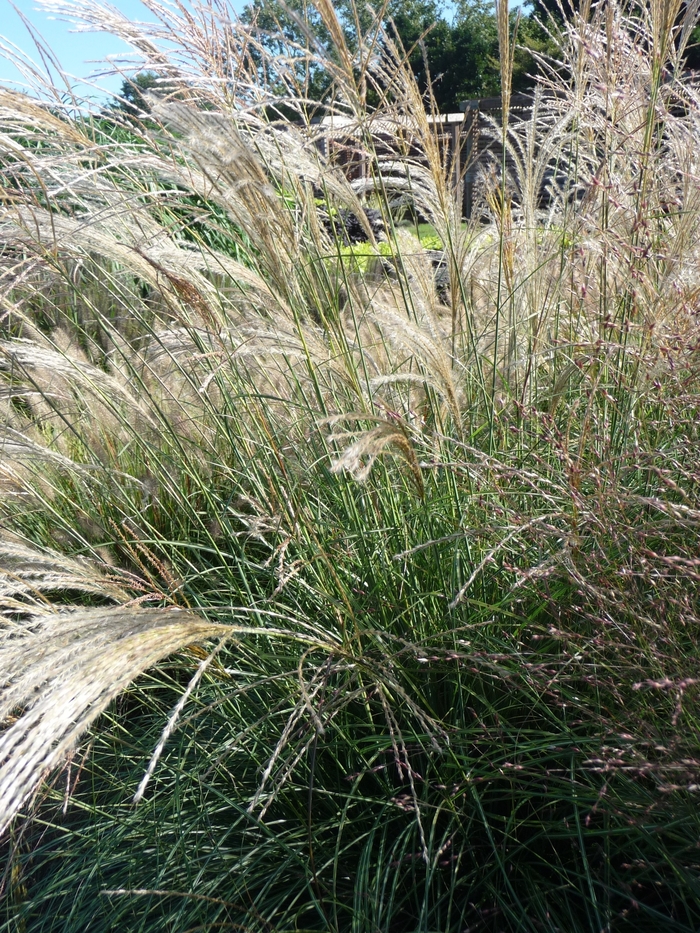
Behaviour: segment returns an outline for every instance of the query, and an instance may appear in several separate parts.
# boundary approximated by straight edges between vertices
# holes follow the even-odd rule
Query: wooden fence
[[[502,102],[500,96],[462,102],[463,119],[458,159],[464,168],[463,215],[467,218],[471,217],[475,206],[476,186],[480,176],[492,161],[501,167],[503,160],[503,148],[501,139],[493,131],[492,126],[502,126]],[[532,113],[533,99],[531,95],[516,94],[511,97],[509,120],[518,122],[528,120]],[[506,172],[514,168],[511,156],[506,155]],[[453,145],[457,145],[456,139]]]
[[[477,188],[479,179],[490,163],[502,164],[502,144],[492,127],[502,125],[502,104],[500,96],[466,101],[461,106],[461,112],[441,115],[429,119],[436,127],[439,144],[447,151],[447,161],[455,186],[463,183],[462,211],[465,218],[471,217],[478,203]],[[368,154],[344,123],[336,118],[323,118],[317,122],[330,131],[319,135],[319,144],[326,155],[342,167],[349,178],[359,184],[371,173],[371,162]],[[373,148],[378,155],[390,155],[398,134],[402,132],[407,149],[413,157],[420,159],[421,154],[410,141],[410,131],[393,123],[383,123],[379,121],[372,133]],[[520,94],[511,97],[510,120],[528,120],[532,113],[533,99],[530,95]],[[512,168],[511,159],[506,157],[506,168]]]

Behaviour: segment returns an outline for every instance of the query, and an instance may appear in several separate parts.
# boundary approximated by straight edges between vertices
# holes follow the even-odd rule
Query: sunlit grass
[[[3,718],[0,814],[7,825],[2,930],[11,931],[439,931],[695,931],[700,924],[698,859],[697,552],[700,477],[696,320],[699,225],[697,94],[681,79],[682,19],[671,7],[584,9],[561,39],[566,68],[551,71],[560,94],[537,100],[534,124],[510,124],[514,177],[484,176],[478,222],[463,223],[460,198],[400,52],[372,28],[362,44],[344,38],[330,4],[317,4],[335,48],[273,57],[259,35],[201,5],[192,19],[170,17],[152,34],[86,2],[79,15],[137,43],[178,88],[176,100],[153,99],[144,123],[84,114],[7,93],[0,102],[3,180],[1,361],[3,421],[0,475]],[[349,118],[371,171],[354,187],[305,124],[305,67],[332,70],[328,109]],[[367,240],[349,246],[329,217],[353,213]],[[301,116],[298,124],[269,122],[272,100]],[[366,202],[382,215],[379,236],[363,213]],[[387,153],[386,126],[397,128],[394,148]]]

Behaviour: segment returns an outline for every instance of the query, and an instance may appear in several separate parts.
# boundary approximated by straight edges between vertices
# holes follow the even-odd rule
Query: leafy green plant
[[[444,247],[439,237],[435,236],[436,235],[430,236],[422,236],[420,240],[422,246],[426,249],[431,250],[440,250]]]

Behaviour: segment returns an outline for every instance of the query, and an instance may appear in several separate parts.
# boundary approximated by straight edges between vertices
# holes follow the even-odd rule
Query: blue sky
[[[93,79],[100,89],[80,83],[80,79],[100,72],[100,60],[108,56],[127,57],[131,51],[128,46],[106,33],[71,33],[71,25],[42,10],[36,0],[0,0],[0,36],[29,55],[35,62],[39,61],[31,36],[22,22],[20,14],[26,17],[54,53],[64,70],[73,77],[71,83],[81,95],[90,95],[99,97],[118,92],[123,80],[118,76],[107,77],[101,76]],[[153,20],[152,16],[139,0],[106,0],[131,19],[146,21]],[[22,77],[13,64],[0,55],[0,83],[9,82],[15,86],[24,87]],[[242,10],[246,0],[228,0],[231,8],[238,11]],[[511,5],[519,5],[518,0],[511,0]],[[452,5],[448,1],[447,10]]]
[[[39,61],[31,36],[27,31],[17,11],[29,19],[48,46],[52,49],[64,70],[79,79],[100,71],[99,60],[109,55],[125,56],[131,51],[127,45],[105,33],[71,33],[71,26],[42,10],[35,0],[0,0],[0,36],[29,55],[35,62]],[[130,18],[145,21],[153,20],[152,15],[144,8],[139,0],[108,0],[111,4]],[[16,86],[22,86],[22,77],[13,64],[0,57],[0,83],[10,82]],[[109,78],[101,77],[96,82],[103,88],[105,93],[117,92],[121,85],[121,80],[118,76]],[[97,95],[98,91],[82,85],[78,88],[80,93]],[[231,5],[233,9],[242,9],[245,0],[232,0]]]

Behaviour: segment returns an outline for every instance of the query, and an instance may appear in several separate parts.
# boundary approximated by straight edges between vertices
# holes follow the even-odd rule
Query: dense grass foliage
[[[140,117],[92,114],[47,95],[2,94],[1,522],[0,822],[5,826],[2,931],[335,931],[345,933],[695,931],[700,927],[698,637],[700,374],[697,346],[700,96],[683,77],[684,44],[696,22],[671,3],[585,6],[571,21],[528,123],[495,127],[514,159],[482,178],[478,218],[464,224],[455,179],[401,50],[374,24],[349,47],[328,3],[315,5],[334,47],[298,47],[309,67],[268,54],[271,42],[208,3],[148,28],[87,3],[70,6],[88,22],[129,38],[167,89]],[[305,125],[308,102],[294,76],[316,66],[334,77],[333,122]],[[498,9],[505,100],[514,53],[507,7]],[[340,147],[362,153],[366,171],[350,180],[334,160]],[[366,242],[348,246],[338,217],[366,227]],[[296,110],[300,123],[270,121],[271,112]],[[379,237],[364,212],[368,205],[383,217]]]

